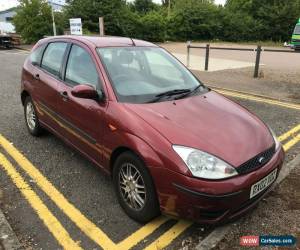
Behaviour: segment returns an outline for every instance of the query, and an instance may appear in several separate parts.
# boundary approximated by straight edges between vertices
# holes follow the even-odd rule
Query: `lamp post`
[[[49,3],[51,7],[52,20],[53,26],[53,33],[55,37],[56,35],[56,28],[54,15],[53,8],[52,4],[53,2],[49,0]]]

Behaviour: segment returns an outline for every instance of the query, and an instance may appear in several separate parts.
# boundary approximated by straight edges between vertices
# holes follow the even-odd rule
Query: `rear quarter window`
[[[64,42],[53,42],[48,45],[44,53],[42,60],[41,67],[50,73],[56,76],[59,76],[60,72],[60,71],[64,57],[65,52],[68,44]]]
[[[32,64],[36,66],[39,66],[41,62],[42,56],[46,46],[46,44],[43,44],[41,45],[34,50],[30,55],[29,59]]]

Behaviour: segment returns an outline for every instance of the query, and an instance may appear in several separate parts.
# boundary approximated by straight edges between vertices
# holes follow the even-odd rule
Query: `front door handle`
[[[60,92],[60,94],[65,102],[67,100],[69,99],[67,91],[64,91]]]
[[[34,77],[35,80],[40,80],[40,78],[39,74],[35,74]]]

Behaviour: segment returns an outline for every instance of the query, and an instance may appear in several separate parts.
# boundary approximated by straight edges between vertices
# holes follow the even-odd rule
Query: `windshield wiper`
[[[162,98],[164,97],[168,97],[174,95],[181,94],[185,94],[191,91],[190,89],[175,89],[173,90],[172,90],[164,92],[161,93],[156,95],[154,99],[150,100],[149,103],[153,102],[157,102],[158,101]]]
[[[202,87],[204,86],[200,84],[200,85],[197,86],[193,89],[186,93],[183,93],[183,94],[179,96],[174,98],[176,100],[181,99],[191,94],[196,92],[200,87]]]

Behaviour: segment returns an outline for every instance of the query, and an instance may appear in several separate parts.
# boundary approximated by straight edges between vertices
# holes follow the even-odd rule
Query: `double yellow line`
[[[287,151],[293,146],[299,142],[300,140],[300,124],[299,124],[287,132],[277,138],[281,142],[285,141],[289,138],[291,138],[288,142],[283,145],[284,150]]]
[[[31,188],[22,177],[5,157],[4,155],[0,153],[0,164],[5,170],[12,180],[17,187],[31,206],[37,213],[40,218],[44,223],[53,235],[64,249],[81,249],[77,243],[72,240],[70,236],[66,230],[57,219],[46,206],[35,192]]]
[[[102,248],[111,250],[116,249],[130,249],[155,231],[163,224],[168,221],[167,217],[162,216],[145,225],[125,239],[119,243],[115,243],[99,228],[85,216],[58,191],[47,178],[42,175],[40,171],[5,138],[0,134],[0,145],[10,157],[12,157],[26,174],[32,178],[38,186],[61,210],[77,227]],[[0,152],[0,164],[12,180],[51,233],[61,246],[65,249],[82,249],[78,242],[73,240],[67,231],[28,184],[4,155]],[[180,220],[148,246],[145,249],[152,250],[161,249],[167,246],[186,229],[192,225],[191,221]],[[283,146],[286,151],[300,141],[300,124],[277,138],[282,142],[287,141]]]
[[[257,96],[234,91],[230,90],[221,89],[215,88],[214,90],[219,93],[224,95],[238,98],[252,101],[265,103],[291,109],[300,110],[300,104],[292,103],[269,98],[267,97]]]
[[[169,219],[164,216],[159,217],[145,225],[125,239],[117,244],[112,241],[107,235],[85,216],[59,192],[37,168],[5,138],[0,134],[0,145],[18,164],[34,181],[38,186],[64,213],[79,228],[92,240],[102,248],[111,250],[116,249],[130,249],[156,230]],[[64,249],[81,249],[78,243],[73,240],[66,230],[27,183],[2,153],[0,153],[0,164],[14,183],[20,190],[23,195],[58,242]],[[182,221],[176,228],[178,230],[177,234],[178,234],[191,224]]]

